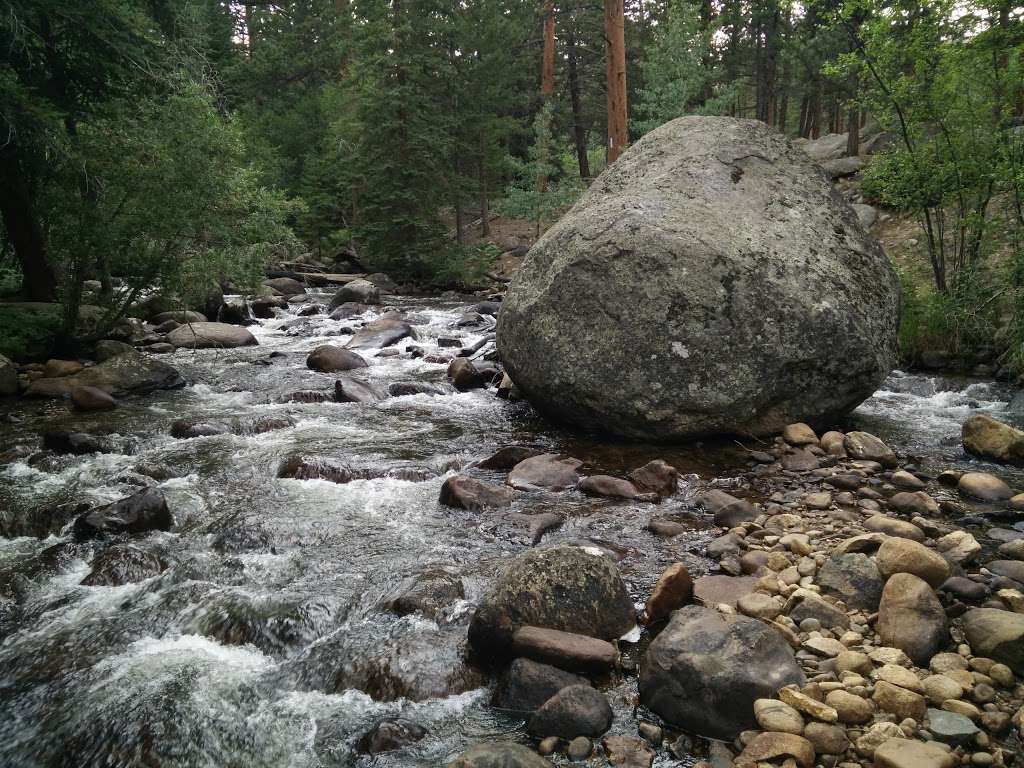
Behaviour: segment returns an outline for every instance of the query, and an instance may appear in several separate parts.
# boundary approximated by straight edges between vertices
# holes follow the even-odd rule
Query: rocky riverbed
[[[794,424],[776,439],[704,442],[680,447],[611,442],[554,428],[509,395],[492,352],[493,304],[461,300],[388,298],[386,307],[351,307],[332,316],[311,308],[331,298],[310,293],[297,302],[274,301],[240,347],[206,348],[168,325],[156,357],[181,377],[156,367],[146,375],[171,388],[117,396],[97,410],[60,399],[6,399],[0,490],[0,761],[3,765],[536,766],[581,761],[594,765],[875,765],[891,768],[1010,765],[1018,746],[1024,685],[1024,537],[1014,493],[1024,488],[1021,471],[969,458],[960,446],[960,424],[973,413],[1017,421],[1006,405],[1015,393],[994,383],[896,374],[837,431],[820,434]],[[62,395],[79,369],[54,365],[31,376]],[[110,378],[109,367],[85,377],[100,389]]]

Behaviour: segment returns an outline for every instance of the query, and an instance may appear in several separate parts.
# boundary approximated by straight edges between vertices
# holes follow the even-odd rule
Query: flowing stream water
[[[527,404],[498,400],[492,391],[394,397],[372,404],[279,402],[289,391],[328,388],[336,377],[307,370],[305,356],[315,345],[346,342],[353,323],[286,313],[252,327],[260,346],[229,350],[179,351],[163,358],[180,369],[189,387],[124,401],[115,412],[72,414],[65,403],[13,401],[0,408],[21,420],[3,426],[3,446],[37,445],[42,430],[59,429],[110,433],[126,452],[20,460],[0,468],[0,515],[15,516],[68,501],[97,506],[138,491],[140,464],[165,466],[177,476],[158,483],[175,517],[173,532],[148,534],[134,543],[161,556],[168,567],[158,576],[124,586],[82,586],[99,543],[75,544],[71,536],[0,538],[0,766],[440,766],[470,743],[497,738],[525,739],[521,720],[489,708],[488,679],[464,661],[466,625],[475,603],[509,558],[533,545],[527,514],[555,512],[565,520],[541,542],[587,542],[613,554],[639,609],[664,566],[682,559],[696,576],[713,567],[701,552],[714,533],[692,500],[696,488],[744,467],[743,451],[733,440],[678,447],[618,443],[569,433],[537,418]],[[508,510],[476,513],[437,504],[443,477],[512,443],[582,458],[584,473],[621,474],[654,458],[665,458],[684,475],[678,495],[658,505],[591,499],[574,492],[525,494]],[[969,463],[959,446],[959,423],[977,408],[1019,421],[1006,407],[1014,392],[991,382],[952,381],[897,373],[849,419],[935,470]],[[416,344],[429,354],[452,352],[436,345],[438,337],[459,338],[467,348],[493,330],[491,318],[468,328],[456,325],[469,306],[465,301],[394,298],[389,303],[407,313],[417,330]],[[419,573],[440,567],[459,574],[466,594],[433,619],[417,614],[399,616],[387,606]],[[259,434],[173,439],[169,427],[176,418],[250,418],[288,415],[295,426]],[[368,380],[385,386],[395,381],[445,382],[445,366],[408,355],[376,356],[369,350]],[[426,737],[395,752],[361,755],[358,740],[376,723],[397,716],[426,727]],[[372,476],[347,483],[277,478],[282,461],[299,454],[326,457]],[[613,732],[637,733],[636,678],[627,675],[602,681],[616,714]],[[689,532],[668,540],[644,529],[651,516],[679,521]],[[470,468],[474,476],[501,483],[504,475]],[[663,751],[655,765],[686,764]]]

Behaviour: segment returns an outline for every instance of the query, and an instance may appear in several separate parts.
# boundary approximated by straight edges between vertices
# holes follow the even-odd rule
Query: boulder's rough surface
[[[459,755],[452,761],[447,764],[447,768],[552,768],[552,764],[532,750],[525,746],[509,742],[494,742],[475,745]]]
[[[505,653],[510,652],[514,631],[524,625],[554,629],[609,640],[621,637],[634,625],[635,616],[632,604],[617,568],[608,558],[572,545],[530,551],[516,558],[504,575],[480,603],[470,623],[469,638],[474,648],[483,653]]]
[[[195,349],[216,348],[231,348],[254,345],[258,343],[254,336],[246,329],[238,325],[219,322],[197,322],[180,326],[167,335],[168,341],[175,346]]]
[[[901,573],[894,575],[887,581],[880,601],[877,625],[877,631],[882,644],[902,650],[917,664],[924,666],[949,638],[945,611],[929,585],[920,578],[910,573]]]
[[[974,653],[988,657],[1007,665],[1019,675],[1024,674],[1024,614],[1017,613],[990,608],[979,608],[967,612],[964,618],[964,627],[967,639]]]
[[[69,396],[72,391],[81,387],[92,387],[116,397],[138,394],[144,394],[158,390],[179,388],[186,384],[177,369],[163,362],[133,350],[109,358],[74,375],[54,378],[40,378],[31,382],[25,395],[33,397],[63,398]]]
[[[511,285],[499,316],[496,342],[514,382],[541,410],[562,421],[632,437],[671,439],[711,433],[777,433],[790,422],[815,421],[845,413],[871,394],[893,366],[899,311],[899,284],[886,256],[813,163],[783,138],[756,121],[684,116],[650,132],[598,178],[578,204],[533,247]]]
[[[753,705],[757,699],[772,697],[781,687],[791,684],[803,685],[804,676],[789,646],[779,633],[756,619],[722,614],[710,608],[690,605],[676,611],[665,628],[651,644],[641,666],[639,685],[641,702],[671,724],[713,738],[730,739],[743,730],[757,727]]]
[[[1024,432],[984,414],[976,414],[969,417],[962,425],[962,441],[965,450],[974,455],[996,461],[1020,464],[1024,463]]]
[[[334,372],[345,371],[368,367],[366,360],[356,353],[350,350],[331,345],[321,345],[312,350],[308,356],[306,362],[307,367],[313,370],[321,372]]]
[[[81,539],[97,538],[122,534],[136,534],[156,530],[170,530],[174,521],[163,494],[155,488],[147,488],[133,495],[88,512],[76,519],[74,527],[75,537]]]

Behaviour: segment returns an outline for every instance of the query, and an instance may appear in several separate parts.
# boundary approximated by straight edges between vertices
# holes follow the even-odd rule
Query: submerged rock
[[[895,363],[900,287],[888,259],[811,160],[778,134],[757,121],[685,116],[648,133],[597,179],[578,204],[535,244],[508,290],[498,318],[497,344],[511,377],[531,402],[554,419],[631,437],[671,439],[717,433],[773,434],[792,422],[814,422],[844,414],[872,394]]]
[[[155,488],[147,488],[133,495],[86,513],[76,519],[74,529],[76,538],[83,539],[102,537],[109,535],[145,533],[154,530],[170,530],[174,522],[163,494]]]
[[[114,586],[138,582],[161,573],[166,566],[158,555],[130,545],[111,545],[98,554],[92,563],[92,570],[80,583],[89,586]]]
[[[780,688],[790,684],[803,685],[804,676],[789,646],[779,633],[756,619],[726,615],[710,608],[690,605],[676,611],[665,628],[650,645],[641,665],[639,685],[640,702],[671,724],[712,738],[732,739],[741,731],[757,727],[753,706],[757,699],[773,697]]]

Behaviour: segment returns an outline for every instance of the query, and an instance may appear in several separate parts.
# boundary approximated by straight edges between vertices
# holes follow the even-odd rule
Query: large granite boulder
[[[214,348],[232,348],[259,344],[256,338],[247,330],[239,325],[221,322],[197,322],[180,326],[169,333],[166,338],[173,346],[197,349]]]
[[[713,433],[773,434],[792,422],[819,422],[844,414],[871,394],[895,363],[900,287],[888,259],[814,163],[784,138],[758,121],[684,116],[648,133],[597,179],[577,205],[534,245],[506,294],[498,320],[497,344],[512,380],[539,409],[561,421],[631,437],[670,439]]]
[[[641,665],[639,683],[640,701],[671,725],[712,738],[731,740],[741,731],[758,728],[753,708],[754,700],[773,697],[780,688],[790,684],[804,685],[804,677],[791,649],[780,633],[758,620],[742,616],[724,614],[710,608],[690,604],[674,612],[668,624],[650,645]]]

